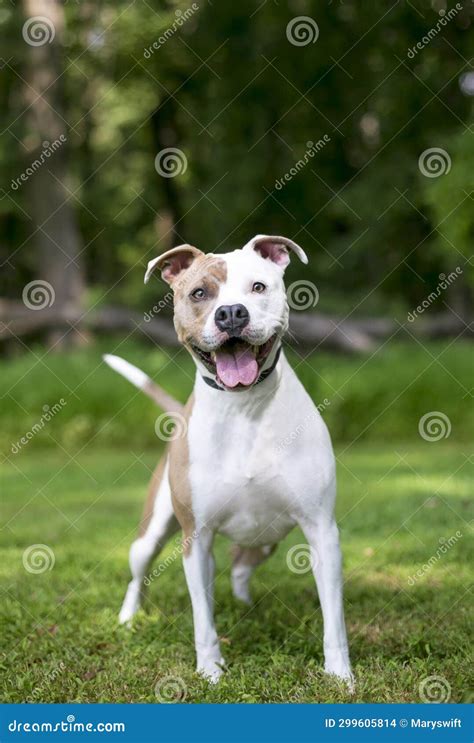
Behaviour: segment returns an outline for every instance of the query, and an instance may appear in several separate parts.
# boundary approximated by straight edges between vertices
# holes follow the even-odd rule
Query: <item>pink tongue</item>
[[[258,365],[254,355],[250,347],[240,344],[235,346],[233,351],[223,351],[218,350],[216,353],[216,364],[218,376],[225,386],[232,388],[240,384],[248,386],[254,383],[258,375]]]

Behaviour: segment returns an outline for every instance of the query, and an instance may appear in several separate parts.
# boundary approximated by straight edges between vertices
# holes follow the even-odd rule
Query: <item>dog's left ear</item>
[[[288,238],[280,236],[257,235],[244,246],[244,250],[252,250],[258,253],[264,258],[270,260],[284,269],[290,263],[290,251],[293,251],[304,264],[308,264],[308,259],[303,249],[296,243]]]

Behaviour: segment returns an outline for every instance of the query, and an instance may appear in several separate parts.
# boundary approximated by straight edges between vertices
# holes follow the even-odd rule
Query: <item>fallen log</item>
[[[321,347],[347,353],[366,353],[376,347],[379,342],[395,334],[402,336],[429,339],[458,336],[473,337],[474,325],[449,312],[429,317],[421,317],[412,322],[401,322],[388,318],[340,318],[319,313],[305,312],[292,312],[290,318],[288,341],[290,345],[307,348]],[[124,307],[106,306],[83,312],[70,308],[46,307],[42,309],[30,309],[21,302],[9,300],[0,300],[0,341],[36,334],[55,329],[65,332],[72,329],[101,333],[132,333],[136,331],[158,345],[177,347],[178,341],[170,317],[154,317]]]
[[[369,352],[374,346],[374,341],[366,331],[358,328],[355,322],[350,323],[317,313],[303,313],[293,312],[290,317],[288,339],[290,344],[307,347],[314,347],[323,346],[329,349],[351,353]]]
[[[71,328],[83,329],[107,333],[139,331],[143,335],[157,343],[170,346],[178,346],[178,341],[172,323],[164,318],[151,318],[148,323],[142,313],[122,307],[105,306],[95,310],[82,312],[66,307],[62,308],[48,307],[33,310],[26,307],[23,303],[5,300],[0,300],[0,341],[42,332],[54,328],[67,332]]]

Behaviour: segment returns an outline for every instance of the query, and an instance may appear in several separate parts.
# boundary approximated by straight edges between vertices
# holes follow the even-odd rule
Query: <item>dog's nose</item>
[[[241,304],[236,304],[232,305],[223,305],[217,308],[215,315],[215,325],[222,331],[227,332],[229,336],[238,336],[246,325],[249,323],[250,317],[247,308]]]

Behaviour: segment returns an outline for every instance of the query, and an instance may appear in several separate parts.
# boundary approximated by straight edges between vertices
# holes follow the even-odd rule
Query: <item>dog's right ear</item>
[[[151,260],[148,264],[143,283],[147,283],[152,273],[157,269],[161,270],[161,276],[168,284],[172,285],[178,276],[192,264],[197,257],[204,255],[203,252],[191,245],[185,244],[174,248]]]

